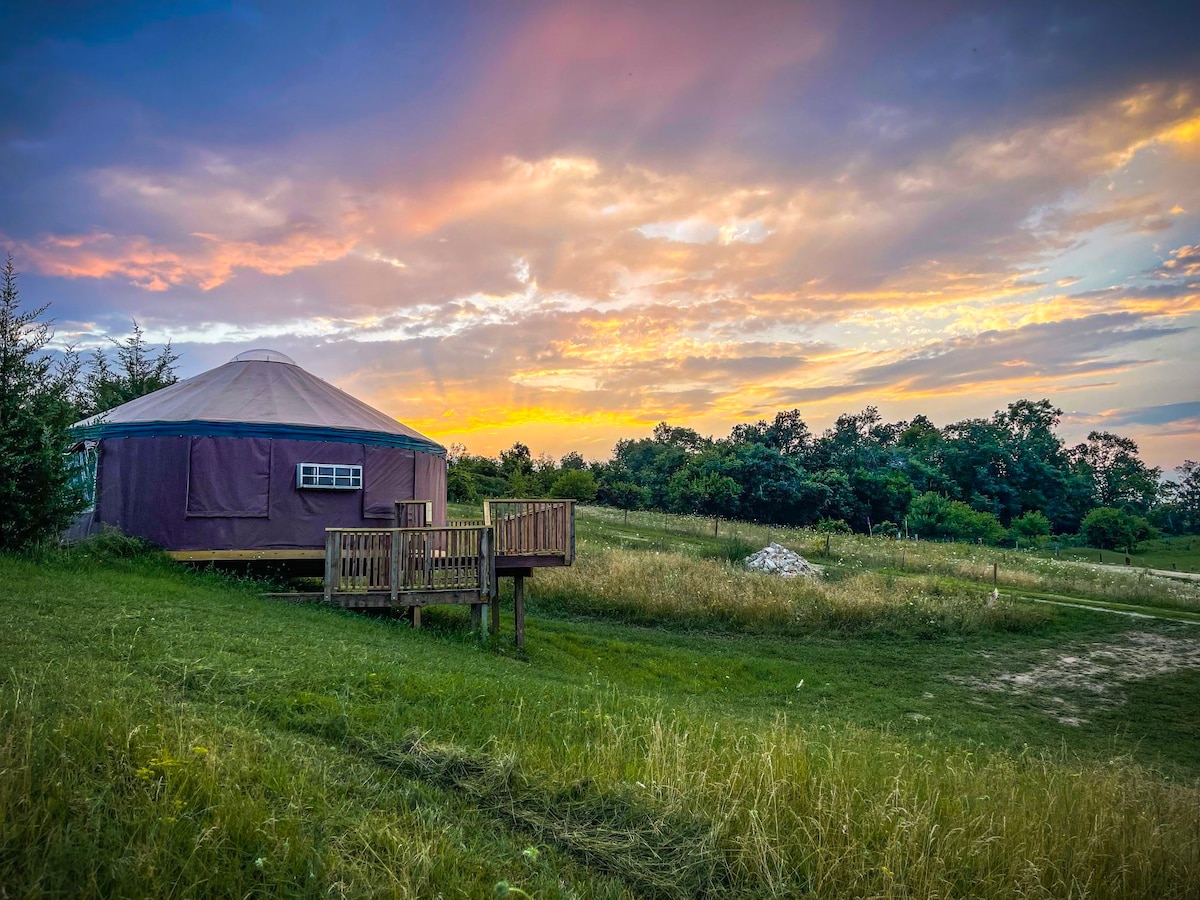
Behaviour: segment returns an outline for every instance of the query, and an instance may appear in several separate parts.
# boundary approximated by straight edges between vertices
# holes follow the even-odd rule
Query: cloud
[[[1200,420],[1200,401],[1189,401],[1185,402],[1112,411],[1104,414],[1104,418],[1107,423],[1115,426],[1130,425],[1170,425],[1180,423],[1195,423]]]
[[[1030,324],[1010,331],[986,332],[972,337],[933,342],[915,352],[895,354],[896,358],[881,363],[857,366],[848,382],[783,392],[785,403],[871,395],[879,397],[933,397],[966,391],[983,392],[999,389],[1015,393],[1070,389],[1081,380],[1109,376],[1147,365],[1154,361],[1113,355],[1118,349],[1183,333],[1194,328],[1151,325],[1135,314],[1117,313],[1059,322]]]
[[[1172,250],[1164,261],[1148,273],[1153,277],[1181,281],[1200,279],[1200,244],[1195,245],[1185,245]],[[1187,289],[1200,291],[1200,284],[1187,284]]]
[[[67,278],[121,278],[146,291],[163,292],[173,286],[191,284],[208,291],[232,279],[238,270],[253,270],[269,275],[281,275],[345,257],[353,248],[356,242],[351,238],[320,234],[304,226],[289,230],[272,241],[232,241],[213,234],[195,233],[178,249],[161,245],[142,235],[118,236],[107,234],[48,236],[33,242],[16,242],[18,252],[44,274]]]

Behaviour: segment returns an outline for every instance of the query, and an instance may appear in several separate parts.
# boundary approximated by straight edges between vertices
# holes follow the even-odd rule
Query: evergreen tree
[[[145,341],[143,330],[134,319],[132,335],[124,340],[108,339],[115,348],[115,367],[103,352],[96,350],[92,358],[90,370],[84,378],[82,396],[85,416],[100,413],[175,383],[177,379],[174,366],[179,357],[173,352],[169,340],[155,356]]]
[[[83,506],[82,497],[72,483],[74,466],[66,455],[69,444],[68,428],[73,416],[71,372],[54,366],[50,357],[41,353],[52,336],[50,325],[42,319],[48,306],[22,311],[17,286],[17,275],[10,255],[0,275],[0,550],[16,550],[60,532]]]

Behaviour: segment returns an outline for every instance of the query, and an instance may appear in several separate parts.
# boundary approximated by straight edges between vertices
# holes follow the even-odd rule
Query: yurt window
[[[362,488],[362,476],[363,470],[361,465],[348,465],[301,463],[297,467],[297,488],[313,489],[357,490]]]
[[[78,490],[85,502],[85,512],[94,508],[95,502],[97,471],[97,441],[85,441],[76,445],[70,455],[71,463],[71,484]]]

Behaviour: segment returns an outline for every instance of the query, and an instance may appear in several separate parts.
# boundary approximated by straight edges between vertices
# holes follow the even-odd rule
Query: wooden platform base
[[[169,556],[179,561],[200,562],[236,561],[241,562],[252,561],[325,560],[325,549],[235,550],[182,550],[166,551]]]

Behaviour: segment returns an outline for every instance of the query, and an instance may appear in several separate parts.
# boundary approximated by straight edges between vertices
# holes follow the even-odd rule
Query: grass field
[[[1140,544],[1136,553],[1129,557],[1131,567],[1144,567],[1200,574],[1200,536],[1181,536],[1144,541]],[[1059,550],[1060,558],[1116,566],[1126,566],[1124,552],[1098,550],[1094,548],[1063,548]]]
[[[7,896],[341,896],[484,897],[518,888],[533,897],[819,896],[824,897],[1194,897],[1200,891],[1200,627],[1011,601],[987,608],[982,549],[931,546],[900,564],[869,543],[833,540],[826,579],[806,586],[741,572],[728,558],[765,541],[765,530],[708,522],[581,512],[578,567],[532,579],[527,652],[514,653],[507,634],[480,644],[458,610],[430,611],[420,633],[398,622],[264,599],[256,585],[181,570],[160,558],[86,549],[31,558],[0,557],[0,883]],[[1013,553],[1000,575],[1069,590],[1069,576]],[[819,558],[824,538],[776,531],[774,538]],[[1195,604],[1199,593],[1161,596],[1143,585],[1141,597],[1162,604]],[[1072,596],[1119,593],[1083,574]]]

